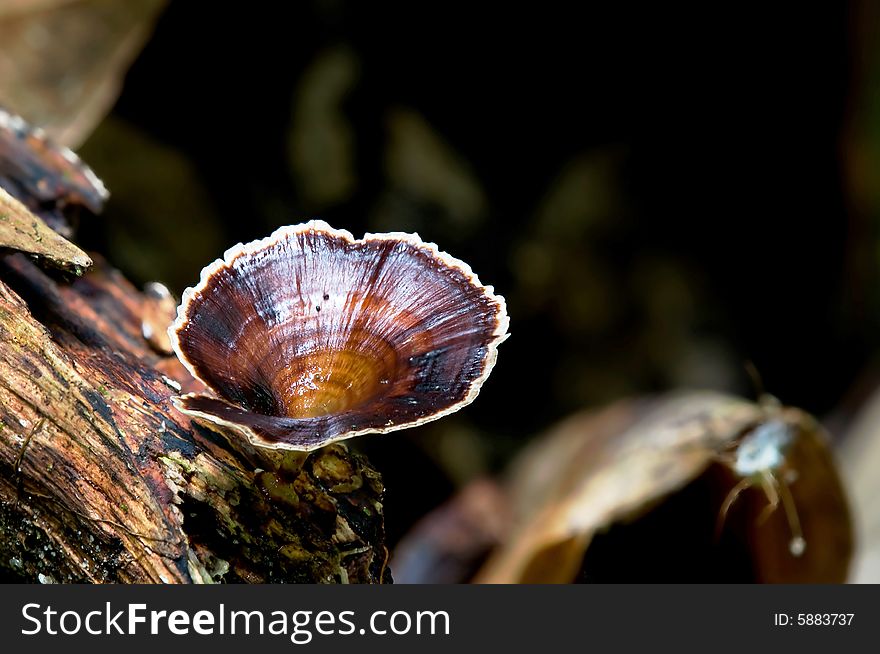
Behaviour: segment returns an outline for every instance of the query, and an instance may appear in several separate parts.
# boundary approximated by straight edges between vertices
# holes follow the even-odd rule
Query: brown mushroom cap
[[[223,258],[204,268],[198,286],[185,290],[176,320],[168,332],[181,363],[219,397],[192,394],[174,398],[175,406],[186,413],[240,433],[256,445],[276,449],[310,450],[364,433],[384,433],[424,423],[454,412],[473,401],[494,365],[499,344],[507,337],[508,320],[504,299],[480,283],[469,267],[411,233],[368,234],[357,240],[347,231],[334,229],[320,220],[281,228],[267,238],[229,249]]]

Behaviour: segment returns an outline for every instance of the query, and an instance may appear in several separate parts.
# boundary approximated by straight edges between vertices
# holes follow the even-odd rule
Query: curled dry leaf
[[[93,264],[91,258],[83,251],[50,228],[43,220],[34,214],[4,189],[0,187],[0,248],[21,251],[35,256],[56,267],[80,274]]]
[[[880,477],[877,473],[880,462],[880,440],[877,435],[880,430],[880,391],[875,390],[863,404],[846,430],[841,455],[841,462],[848,488],[852,496],[859,547],[854,562],[852,580],[857,583],[880,583]]]
[[[477,479],[466,486],[450,501],[431,512],[418,522],[396,547],[392,564],[396,583],[456,583],[470,579],[492,549],[501,542],[509,527],[509,518],[506,505],[507,499],[497,483],[489,479]]]
[[[844,582],[853,545],[848,504],[821,427],[802,410],[754,403],[714,393],[691,393],[647,401],[623,402],[597,414],[577,414],[525,451],[513,468],[509,481],[514,530],[476,577],[476,581],[497,583],[626,580],[726,580],[774,582]]]

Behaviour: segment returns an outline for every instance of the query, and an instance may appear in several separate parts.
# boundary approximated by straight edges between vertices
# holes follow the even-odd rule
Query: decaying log
[[[144,337],[143,317],[155,322],[154,307],[118,272],[97,257],[94,268],[80,278],[44,271],[20,253],[0,257],[0,567],[24,580],[50,582],[389,582],[382,516],[382,484],[379,476],[362,457],[337,444],[307,455],[268,455],[190,421],[171,406],[171,395],[200,388],[173,356],[152,347]]]

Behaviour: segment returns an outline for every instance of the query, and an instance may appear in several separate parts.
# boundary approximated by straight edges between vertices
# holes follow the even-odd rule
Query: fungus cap
[[[281,228],[265,239],[234,247],[202,271],[200,283],[184,292],[175,322],[168,328],[172,346],[185,367],[216,395],[190,394],[172,398],[178,410],[240,434],[256,445],[276,449],[309,450],[366,433],[384,433],[419,425],[456,411],[473,401],[495,364],[498,345],[507,338],[508,318],[504,299],[489,286],[483,286],[468,265],[424,242],[415,234],[397,233],[367,234],[360,240],[319,220]]]

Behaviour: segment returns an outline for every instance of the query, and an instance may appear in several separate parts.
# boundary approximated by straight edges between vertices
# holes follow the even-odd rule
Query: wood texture
[[[27,208],[0,186],[0,248],[26,252],[40,258],[54,266],[80,274],[91,265],[92,261],[88,255],[62,236],[54,231],[39,217]]]
[[[381,479],[363,458],[336,444],[312,454],[266,454],[194,423],[174,409],[169,398],[181,391],[202,390],[176,360],[153,349],[143,335],[144,296],[99,257],[93,269],[81,279],[46,273],[20,253],[0,257],[0,567],[17,579],[48,582],[389,582],[383,536]]]

